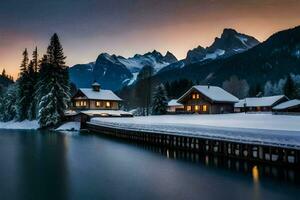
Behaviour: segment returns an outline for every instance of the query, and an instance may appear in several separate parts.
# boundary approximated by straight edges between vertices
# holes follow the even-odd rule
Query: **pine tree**
[[[150,113],[150,107],[152,98],[151,98],[153,87],[153,83],[152,77],[154,73],[154,68],[151,66],[150,66],[147,65],[142,68],[137,77],[137,83],[136,92],[137,92],[136,96],[138,97],[139,101],[139,106],[143,108],[144,112],[143,115],[149,115]]]
[[[289,75],[286,80],[286,82],[283,89],[284,93],[284,96],[285,94],[288,98],[293,99],[297,97],[297,89],[293,80],[292,79],[291,75]]]
[[[30,96],[28,88],[29,77],[28,74],[28,63],[29,59],[28,58],[28,53],[26,48],[23,53],[23,59],[20,68],[20,76],[18,80],[17,81],[17,119],[20,121],[22,121],[26,119],[31,99],[30,100]]]
[[[35,68],[33,60],[32,62],[31,60],[28,66],[28,70],[27,89],[28,93],[27,91],[28,98],[32,101],[30,101],[27,113],[27,119],[32,120],[36,118],[36,107],[35,94],[36,76]]]
[[[0,120],[3,121],[9,121],[15,119],[17,112],[16,103],[17,105],[16,97],[17,93],[17,89],[16,84],[12,84],[14,85],[9,86],[6,92],[2,98],[1,97],[1,102],[0,111],[1,109]]]
[[[67,109],[70,102],[70,87],[67,67],[65,65],[65,58],[62,47],[58,37],[56,33],[51,37],[50,44],[47,50],[47,54],[43,58],[40,65],[40,70],[38,86],[37,92],[38,96],[39,103],[38,108],[38,117],[40,126],[43,128],[57,125],[61,120],[64,114],[64,111]]]
[[[33,52],[32,56],[32,60],[33,64],[34,72],[38,72],[38,51],[37,46]]]
[[[157,115],[161,115],[166,114],[167,110],[167,96],[165,88],[163,84],[159,84],[161,85],[158,85],[155,91],[153,99],[152,114]]]

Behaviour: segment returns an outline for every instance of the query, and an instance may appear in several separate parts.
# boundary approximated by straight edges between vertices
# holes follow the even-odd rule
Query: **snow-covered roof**
[[[121,110],[84,110],[86,111],[81,111],[81,113],[91,116],[101,116],[106,117],[111,116],[115,117],[128,116],[132,116],[132,114],[128,112]]]
[[[300,106],[300,100],[296,99],[292,100],[290,100],[286,102],[284,102],[278,105],[273,108],[275,110],[280,110],[294,107],[299,106]]]
[[[221,88],[216,86],[202,85],[197,85],[195,86],[194,86],[188,91],[178,99],[178,103],[179,102],[188,94],[194,89],[195,89],[213,101],[218,102],[230,102],[234,103],[239,101],[239,99],[233,95]]]
[[[184,106],[182,104],[177,102],[177,99],[173,99],[168,102],[168,106]]]
[[[118,101],[122,101],[122,99],[118,97],[115,93],[110,90],[106,90],[102,89],[99,91],[94,91],[93,89],[89,88],[82,88],[78,89],[89,99],[100,100],[109,100]]]
[[[246,107],[264,107],[273,106],[275,103],[284,98],[287,98],[283,95],[275,95],[277,96],[260,97],[253,97],[247,98],[240,100],[235,105],[236,108],[240,107],[244,107],[244,104],[246,104]]]
[[[95,82],[91,85],[94,86],[99,86],[101,85],[97,82]]]

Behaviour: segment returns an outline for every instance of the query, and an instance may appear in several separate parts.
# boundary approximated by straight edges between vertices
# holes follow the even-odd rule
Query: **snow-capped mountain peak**
[[[192,50],[190,50],[187,54],[186,61],[187,63],[191,63],[200,62],[209,59],[216,59],[220,57],[227,57],[235,54],[240,53],[253,47],[260,43],[260,42],[253,37],[245,34],[240,33],[233,29],[227,28],[223,30],[223,31],[220,38],[218,37],[217,36],[211,46],[204,48],[200,46]]]

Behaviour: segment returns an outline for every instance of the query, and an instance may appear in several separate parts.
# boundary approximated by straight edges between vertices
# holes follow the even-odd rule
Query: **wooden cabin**
[[[117,95],[110,90],[107,90],[101,89],[100,85],[96,82],[94,82],[91,88],[80,88],[72,98],[72,110],[119,110],[120,108],[120,104],[123,100],[117,96]]]
[[[281,114],[279,113],[285,114],[289,114],[287,113],[294,114],[300,114],[300,100],[296,99],[292,100],[290,100],[277,105],[278,106],[273,107],[272,111],[276,114]]]
[[[243,99],[236,103],[234,108],[235,112],[271,112],[273,107],[284,102],[288,101],[288,98],[284,95],[275,95],[277,96],[259,97],[252,97]]]
[[[179,98],[177,102],[183,104],[185,112],[189,113],[210,114],[234,113],[234,104],[240,100],[233,95],[221,88],[216,86],[204,85],[198,85],[191,88],[183,95]]]
[[[168,102],[167,111],[169,113],[175,113],[184,112],[184,106],[180,103],[177,102],[177,99],[173,99]]]

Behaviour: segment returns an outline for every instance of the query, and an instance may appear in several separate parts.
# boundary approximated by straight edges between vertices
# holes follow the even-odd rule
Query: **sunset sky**
[[[233,28],[240,32],[251,35],[262,41],[277,31],[300,25],[300,1],[295,0],[194,0],[42,0],[0,0],[0,70],[5,68],[8,73],[17,76],[23,49],[27,47],[31,54],[34,47],[38,46],[40,56],[44,53],[50,37],[55,31],[59,34],[67,59],[67,64],[71,66],[74,64],[94,61],[101,51],[128,57],[137,53],[141,54],[155,49],[163,53],[168,50],[175,54],[180,59],[185,57],[187,51],[200,45],[204,47],[211,44],[216,36],[219,36],[224,28]]]

